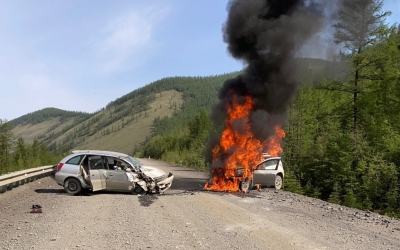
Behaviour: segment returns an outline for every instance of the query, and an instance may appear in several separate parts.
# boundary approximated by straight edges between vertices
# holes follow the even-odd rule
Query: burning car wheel
[[[81,193],[81,186],[80,182],[76,179],[72,178],[68,179],[67,179],[64,185],[64,188],[67,193],[71,195],[74,195],[79,193],[80,191]]]
[[[244,179],[240,182],[239,187],[242,192],[248,193],[250,189],[251,185],[251,180],[247,179]]]
[[[281,176],[280,175],[276,175],[275,180],[275,189],[281,189],[282,187],[282,185],[283,181]]]

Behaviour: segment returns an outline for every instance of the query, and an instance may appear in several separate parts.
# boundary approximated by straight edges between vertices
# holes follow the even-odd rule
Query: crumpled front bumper
[[[163,192],[170,188],[172,184],[174,177],[174,175],[170,172],[167,178],[162,181],[158,182],[156,185],[158,186],[159,190],[161,190]]]

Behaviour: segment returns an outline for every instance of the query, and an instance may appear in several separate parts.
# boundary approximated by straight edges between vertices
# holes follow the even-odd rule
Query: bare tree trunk
[[[361,63],[359,58],[356,58],[355,65],[355,70],[356,68],[354,80],[353,99],[353,135],[354,143],[353,156],[353,160],[352,164],[355,169],[358,164],[358,154],[357,150],[358,144],[358,108],[357,104],[358,90],[359,75],[360,71],[359,67]],[[361,54],[362,48],[358,46],[357,55]]]
[[[353,94],[353,127],[354,147],[354,151],[353,162],[352,164],[354,168],[357,166],[358,162],[357,150],[358,142],[358,121],[357,117],[358,115],[357,102],[358,86],[359,74],[359,70],[357,69],[355,73],[354,87]]]

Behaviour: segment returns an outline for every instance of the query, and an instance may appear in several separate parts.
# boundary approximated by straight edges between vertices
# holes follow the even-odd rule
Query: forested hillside
[[[55,133],[62,134],[70,128],[93,115],[87,113],[71,111],[67,111],[54,108],[46,108],[41,110],[30,113],[13,120],[9,122],[13,127],[12,132],[16,137],[20,137],[24,138],[25,142],[29,143],[33,142],[35,138],[41,140],[49,133],[53,134]]]
[[[236,73],[217,76],[205,77],[175,77],[165,78],[147,85],[111,102],[104,108],[89,118],[61,133],[49,133],[41,140],[49,145],[51,150],[55,150],[63,152],[73,148],[89,147],[111,150],[118,150],[122,152],[130,153],[153,134],[157,134],[161,131],[168,130],[172,127],[183,126],[179,118],[177,122],[163,123],[164,120],[171,116],[177,116],[182,117],[186,121],[194,116],[199,112],[201,107],[205,107],[210,108],[210,105],[216,101],[216,94],[223,81],[238,74]],[[159,126],[156,124],[164,124]]]
[[[67,111],[55,108],[45,108],[43,109],[38,111],[32,112],[10,121],[11,124],[15,127],[19,125],[23,125],[27,124],[34,125],[41,122],[54,118],[59,117],[61,123],[68,119],[69,118],[79,118],[84,119],[89,117],[93,114],[83,113],[85,112]]]
[[[217,99],[216,94],[223,81],[234,76],[239,73],[232,73],[217,76],[203,77],[173,77],[161,79],[129,93],[111,102],[107,106],[92,114],[77,112],[69,112],[52,108],[48,108],[25,115],[9,122],[13,127],[12,132],[15,138],[22,137],[27,143],[31,143],[35,138],[47,145],[51,151],[61,154],[75,148],[90,148],[121,151],[130,154],[134,148],[140,145],[158,131],[168,130],[172,127],[184,126],[186,121],[192,118],[199,112],[201,107],[209,108]],[[159,126],[154,124],[163,124],[166,117],[178,116],[183,118],[184,123],[180,120],[176,123],[172,122]]]
[[[12,131],[12,123],[0,119],[0,175],[6,173],[40,166],[49,165],[57,163],[60,159],[61,155],[57,155],[53,152],[49,152],[47,145],[39,142],[36,138],[30,143],[26,143],[22,137],[16,138],[15,137]]]

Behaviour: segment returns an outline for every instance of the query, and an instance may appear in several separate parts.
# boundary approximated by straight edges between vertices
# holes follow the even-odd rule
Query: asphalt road
[[[126,194],[100,192],[68,197],[50,176],[22,186],[0,195],[0,249],[400,249],[400,221],[391,218],[340,206],[283,191],[276,191],[272,189],[254,190],[248,194],[234,193],[234,194],[210,192],[201,190],[207,177],[204,173],[174,166],[158,161],[143,159],[143,163],[160,168],[175,175],[173,186],[162,195],[150,195],[138,196]],[[32,204],[40,204],[43,208],[43,214],[29,214]]]

